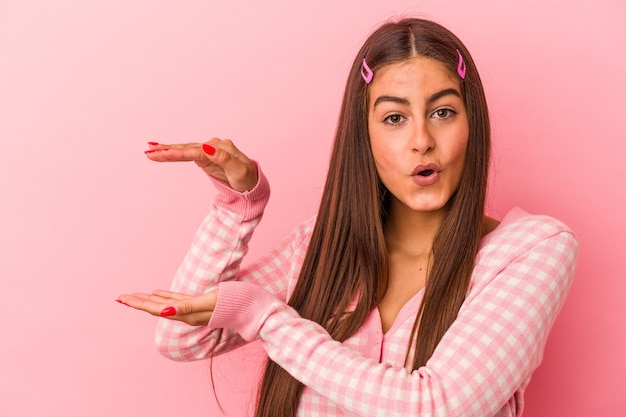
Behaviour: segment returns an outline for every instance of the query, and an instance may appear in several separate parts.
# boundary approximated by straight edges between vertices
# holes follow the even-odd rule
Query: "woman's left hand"
[[[147,312],[152,315],[163,317],[173,320],[181,321],[192,326],[202,326],[208,324],[216,304],[218,291],[217,289],[202,295],[194,296],[173,292],[161,290],[156,290],[149,294],[140,293],[124,294],[118,297],[117,301],[130,307]]]

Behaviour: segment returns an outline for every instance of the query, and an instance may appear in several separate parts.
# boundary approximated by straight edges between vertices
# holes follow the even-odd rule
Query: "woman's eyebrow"
[[[458,97],[461,98],[461,96],[458,90],[454,88],[449,88],[440,91],[430,96],[426,101],[427,104],[430,104],[439,99],[445,96],[449,95],[453,95]]]
[[[374,109],[379,103],[386,102],[391,102],[400,104],[405,105],[409,105],[410,103],[408,99],[399,97],[391,96],[385,96],[387,95],[378,97],[374,103]]]

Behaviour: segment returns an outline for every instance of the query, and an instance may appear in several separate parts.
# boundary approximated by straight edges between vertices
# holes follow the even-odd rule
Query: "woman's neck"
[[[390,253],[399,251],[411,256],[417,257],[425,255],[430,253],[435,236],[439,229],[443,221],[445,213],[444,209],[435,211],[417,212],[398,202],[397,204],[392,204],[390,208],[390,212],[385,225],[386,244]]]

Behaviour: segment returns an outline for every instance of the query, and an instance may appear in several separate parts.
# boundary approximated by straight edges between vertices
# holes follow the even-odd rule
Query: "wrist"
[[[216,306],[208,325],[210,328],[232,328],[245,340],[250,341],[255,340],[258,336],[259,331],[268,313],[271,309],[273,303],[277,301],[276,297],[271,294],[261,287],[257,285],[245,282],[235,281],[225,281],[218,284],[218,293]]]
[[[270,197],[270,186],[267,179],[257,163],[254,160],[253,163],[257,168],[258,179],[256,184],[251,190],[240,192],[233,189],[225,182],[216,179],[212,179],[218,192],[215,203],[219,207],[231,212],[237,213],[243,216],[243,220],[250,220],[261,216]]]

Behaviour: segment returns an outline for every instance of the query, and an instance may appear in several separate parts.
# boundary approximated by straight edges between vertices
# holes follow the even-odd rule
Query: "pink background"
[[[151,164],[142,154],[146,141],[204,141],[213,136],[230,137],[251,156],[261,162],[273,185],[273,196],[249,256],[257,256],[315,211],[323,182],[346,74],[357,48],[374,27],[391,16],[406,14],[430,17],[449,27],[466,42],[480,69],[492,111],[496,147],[489,211],[499,217],[514,205],[563,219],[577,232],[581,245],[577,274],[570,296],[551,334],[544,360],[527,392],[527,417],[621,416],[626,406],[624,387],[626,339],[625,276],[626,194],[623,178],[626,131],[625,123],[626,11],[621,0],[566,1],[379,1],[168,1],[0,0],[0,276],[2,280],[2,333],[0,345],[0,417],[217,415],[207,363],[178,364],[159,357],[152,345],[154,318],[131,311],[113,301],[119,293],[167,286],[214,194],[210,185],[193,166]],[[254,345],[243,353],[221,358],[212,365],[220,401],[230,416],[239,416],[251,401],[250,382],[258,368],[258,350]]]

